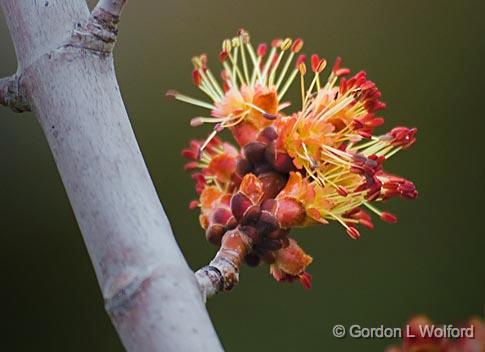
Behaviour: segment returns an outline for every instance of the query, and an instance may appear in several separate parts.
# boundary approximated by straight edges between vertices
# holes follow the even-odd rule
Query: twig
[[[205,300],[219,292],[231,290],[239,281],[239,273],[240,267],[246,255],[251,247],[252,240],[243,232],[236,228],[228,232],[223,236],[221,246],[216,255],[209,265],[198,270],[195,274],[201,291]]]
[[[92,12],[86,24],[82,25],[74,30],[71,40],[70,45],[92,50],[100,53],[109,54],[113,51],[118,33],[118,24],[121,13],[127,1],[125,0],[100,0]]]

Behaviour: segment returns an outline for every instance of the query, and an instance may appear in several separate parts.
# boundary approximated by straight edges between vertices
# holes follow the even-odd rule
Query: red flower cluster
[[[191,208],[201,207],[200,221],[209,242],[219,246],[224,235],[237,228],[251,239],[251,248],[245,259],[247,265],[256,266],[262,261],[271,265],[271,272],[276,281],[291,281],[298,279],[308,288],[312,282],[305,268],[313,261],[288,234],[293,227],[328,223],[329,219],[338,221],[352,238],[357,239],[360,235],[357,225],[373,228],[372,220],[365,208],[378,215],[382,220],[393,223],[398,220],[393,214],[379,210],[373,203],[397,196],[410,199],[418,197],[413,182],[384,172],[383,163],[401,149],[406,149],[415,142],[416,128],[398,127],[381,136],[373,136],[374,129],[384,123],[384,119],[376,114],[385,107],[376,85],[362,71],[348,78],[350,70],[341,66],[341,59],[337,59],[326,82],[319,77],[326,67],[326,60],[312,54],[310,64],[313,75],[309,84],[305,84],[307,69],[304,55],[298,55],[304,45],[301,39],[273,40],[270,51],[265,43],[253,48],[247,32],[241,29],[235,38],[223,42],[220,58],[222,64],[221,85],[207,65],[207,56],[203,55],[193,58],[194,69],[192,75],[195,84],[211,99],[210,103],[169,90],[167,96],[210,110],[210,116],[199,116],[192,119],[191,124],[197,126],[207,123],[214,123],[214,129],[205,141],[193,141],[182,154],[190,160],[185,169],[192,170],[199,199],[191,203]],[[291,105],[282,99],[298,75],[300,76],[301,96],[301,110],[291,113],[283,112]],[[228,128],[238,145],[239,149],[219,139],[216,134]]]

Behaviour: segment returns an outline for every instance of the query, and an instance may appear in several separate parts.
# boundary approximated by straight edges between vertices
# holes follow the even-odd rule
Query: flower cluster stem
[[[222,291],[230,291],[239,281],[239,271],[245,257],[252,245],[252,240],[243,232],[236,228],[227,232],[222,239],[221,246],[214,258],[208,265],[198,270],[195,274],[204,300]]]

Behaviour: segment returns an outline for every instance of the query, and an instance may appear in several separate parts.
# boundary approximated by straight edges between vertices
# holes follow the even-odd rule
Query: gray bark
[[[121,97],[115,75],[111,51],[117,31],[116,23],[124,1],[101,0],[91,16],[84,0],[0,0],[16,50],[18,62],[19,97],[25,97],[42,127],[52,152],[93,263],[107,310],[127,350],[132,351],[222,351],[221,347],[206,310],[194,275],[188,266],[173,236],[171,228],[156,193],[134,135]]]

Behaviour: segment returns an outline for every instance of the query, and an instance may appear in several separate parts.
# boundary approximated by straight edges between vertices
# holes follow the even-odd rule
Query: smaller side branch
[[[230,291],[239,281],[239,271],[242,263],[252,244],[252,240],[240,230],[236,229],[229,231],[223,236],[221,246],[213,260],[206,266],[198,270],[195,274],[197,280],[202,294],[205,300],[210,297],[221,291]]]
[[[118,25],[121,13],[127,0],[100,0],[92,12],[87,23],[75,29],[72,36],[70,45],[87,49],[100,53],[109,54],[113,51],[118,33]]]
[[[19,75],[14,75],[12,76],[0,79],[0,104],[10,108],[15,112],[19,113],[29,111],[31,111],[31,108],[27,98],[21,90],[19,82]]]

